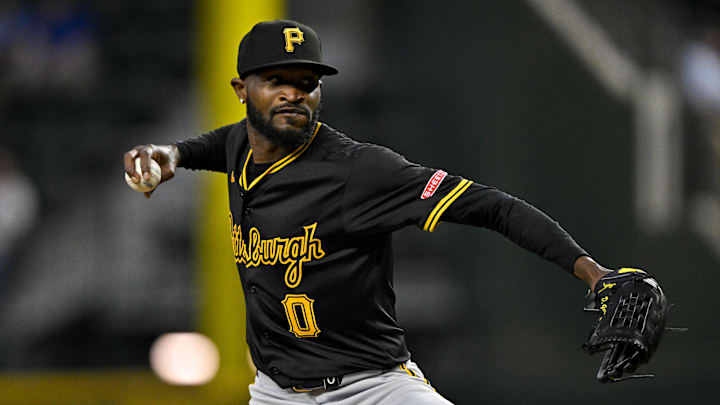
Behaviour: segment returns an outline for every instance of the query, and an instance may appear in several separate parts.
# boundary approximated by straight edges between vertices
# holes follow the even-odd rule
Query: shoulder
[[[313,143],[314,149],[321,154],[328,158],[333,159],[354,158],[357,148],[361,143],[355,140],[324,123],[323,122]]]
[[[233,136],[242,137],[243,139],[247,137],[247,126],[246,121],[244,118],[242,121],[227,125],[218,129],[219,130],[225,130],[229,136]]]
[[[323,124],[319,131],[315,142],[317,149],[324,151],[328,157],[343,158],[350,160],[379,160],[402,161],[407,162],[403,156],[384,146],[371,143],[357,141],[326,124]]]
[[[246,121],[244,118],[242,121],[227,125],[219,128],[212,132],[218,131],[222,133],[226,136],[226,143],[232,150],[241,145],[244,145],[247,141],[247,128]]]
[[[245,120],[242,121],[226,125],[212,130],[208,133],[214,135],[227,136],[238,132],[247,131],[247,128],[245,124]]]

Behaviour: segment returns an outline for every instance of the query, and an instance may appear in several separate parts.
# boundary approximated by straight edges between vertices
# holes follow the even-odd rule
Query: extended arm
[[[518,245],[557,264],[585,282],[593,289],[598,279],[610,271],[595,262],[556,221],[529,203],[488,186],[473,184],[443,215],[442,220],[449,222],[468,224],[487,228],[499,232]]]
[[[137,146],[125,153],[123,158],[125,171],[134,183],[138,183],[141,175],[149,179],[150,158],[157,161],[161,168],[161,183],[173,178],[177,167],[182,167],[195,170],[199,169],[226,172],[226,141],[230,126],[226,126],[194,138],[168,145],[158,145],[150,144]],[[140,159],[141,173],[135,171],[134,159]],[[143,193],[149,199],[153,191]]]

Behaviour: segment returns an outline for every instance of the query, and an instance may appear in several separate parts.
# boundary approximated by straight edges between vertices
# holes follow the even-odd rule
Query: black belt
[[[320,379],[312,380],[308,380],[304,382],[300,385],[293,386],[292,389],[297,392],[306,392],[313,391],[319,389],[323,389],[330,390],[334,389],[339,388],[343,380],[343,376],[339,376],[337,377],[327,377]]]

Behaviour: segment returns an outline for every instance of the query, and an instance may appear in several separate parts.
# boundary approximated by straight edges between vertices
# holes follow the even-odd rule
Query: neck
[[[293,151],[288,147],[280,146],[272,142],[262,135],[247,121],[249,143],[252,149],[252,157],[254,163],[259,164],[274,162],[284,157]]]

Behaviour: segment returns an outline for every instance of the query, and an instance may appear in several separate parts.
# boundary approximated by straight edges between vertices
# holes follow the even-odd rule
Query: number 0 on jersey
[[[316,323],[313,305],[314,300],[309,298],[306,294],[287,294],[282,303],[284,305],[291,332],[298,338],[316,337],[321,332]]]

